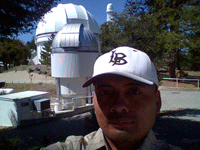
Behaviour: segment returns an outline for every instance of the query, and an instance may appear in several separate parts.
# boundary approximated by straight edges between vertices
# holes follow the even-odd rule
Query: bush
[[[28,68],[28,73],[34,72],[34,70],[30,68]]]
[[[36,66],[35,71],[40,71],[41,69],[37,67]]]
[[[21,68],[22,71],[26,70],[27,66],[24,66],[24,64]]]

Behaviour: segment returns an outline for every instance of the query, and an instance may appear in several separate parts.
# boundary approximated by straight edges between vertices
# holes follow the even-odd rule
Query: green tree
[[[1,38],[0,41],[0,61],[2,61],[6,70],[9,68],[16,66],[18,66],[24,64],[24,65],[28,64],[28,60],[27,62],[28,57],[30,57],[30,52],[24,44],[19,40],[15,40],[7,38]]]
[[[47,65],[51,65],[51,58],[52,46],[53,40],[55,36],[53,33],[49,38],[48,41],[44,42],[44,47],[42,51],[41,52],[41,61],[40,59],[41,64]]]
[[[188,42],[188,46],[189,48],[187,56],[189,57],[187,57],[188,63],[188,68],[194,71],[199,71],[200,69],[200,39],[198,36],[195,40],[195,37],[192,41],[191,39],[189,44]]]
[[[6,37],[10,36],[11,37],[20,33],[25,33],[30,32],[33,28],[34,30],[37,21],[39,21],[43,15],[51,9],[51,7],[55,5],[57,1],[61,1],[59,0],[11,0],[3,0],[5,1],[0,1],[0,37]]]
[[[187,31],[185,31],[186,33],[187,41],[186,39],[185,44],[188,50],[187,53],[188,64],[188,68],[195,71],[199,71],[200,69],[200,14],[200,4],[197,5],[197,4],[187,10],[190,12],[184,12],[188,14],[186,15],[185,16],[185,20],[187,20],[187,23],[186,21],[185,26],[187,26]]]
[[[180,63],[180,55],[183,51],[183,49],[187,49],[187,47],[190,53],[191,51],[190,43],[194,43],[194,45],[197,45],[197,41],[192,37],[195,36],[199,38],[199,14],[198,16],[200,10],[199,1],[195,0],[188,0],[184,1],[180,0],[168,0],[170,1],[162,0],[147,0],[147,5],[152,8],[149,11],[148,15],[152,15],[152,19],[154,19],[154,21],[159,31],[158,38],[161,40],[158,40],[158,45],[159,49],[162,49],[163,51],[162,61],[165,61],[168,65],[170,69],[170,77],[175,77],[175,72],[176,66],[179,70],[181,68]]]
[[[120,38],[120,36],[124,36],[121,34],[123,34],[119,29],[115,23],[109,22],[110,23],[105,23],[101,25],[101,29],[100,27],[101,33],[99,35],[100,38],[102,43],[101,42],[102,49],[102,53],[108,52],[111,49],[115,48],[119,46],[123,43],[124,38]]]
[[[102,26],[101,29],[100,39],[102,40],[102,49],[106,49],[108,46],[113,47],[112,42],[115,45],[126,45],[134,47],[144,51],[149,54],[156,64],[160,66],[169,66],[170,70],[170,77],[175,77],[175,69],[176,67],[180,69],[180,65],[187,64],[183,59],[188,57],[187,62],[190,62],[190,65],[194,65],[195,62],[199,62],[199,57],[200,56],[196,55],[195,59],[192,59],[199,49],[199,21],[199,13],[200,9],[198,1],[193,1],[185,0],[187,1],[175,0],[177,1],[171,0],[168,1],[164,0],[149,0],[143,1],[131,0],[127,0],[124,11],[122,13],[116,14],[113,25],[117,28],[113,31],[110,24],[106,24],[106,28]]]
[[[125,44],[138,49],[139,49],[147,53],[153,59],[155,59],[155,51],[158,51],[158,49],[155,49],[155,48],[157,44],[157,29],[153,21],[150,17],[146,15],[142,15],[140,18],[136,17],[126,17],[127,15],[127,13],[124,17],[123,15],[122,18],[118,16],[116,22],[121,26],[119,27],[123,29],[124,36],[122,37],[127,39],[124,41],[127,43]]]
[[[157,29],[154,23],[154,22],[149,16],[145,15],[141,15],[140,17],[132,15],[133,14],[130,15],[126,8],[122,13],[115,14],[114,21],[113,23],[106,23],[101,26],[100,31],[101,29],[100,38],[102,42],[102,52],[107,51],[118,46],[130,46],[144,51],[149,54],[152,59],[154,59],[156,55],[154,54],[159,51],[155,48],[157,44]]]
[[[35,38],[33,36],[32,40],[27,42],[26,45],[27,47],[30,51],[38,49],[37,48],[37,47],[35,43]]]

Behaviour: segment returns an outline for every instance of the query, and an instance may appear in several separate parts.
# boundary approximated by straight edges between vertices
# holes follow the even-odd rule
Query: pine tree
[[[200,66],[200,59],[198,54],[200,53],[199,38],[200,40],[200,27],[199,29],[200,19],[199,15],[200,9],[200,1],[193,1],[188,0],[184,1],[180,0],[172,1],[174,0],[146,0],[142,1],[134,0],[127,0],[124,11],[115,15],[113,24],[105,24],[101,26],[101,31],[100,38],[102,42],[102,51],[107,51],[118,46],[123,46],[127,45],[141,50],[147,53],[154,61],[157,66],[168,67],[170,72],[169,76],[173,78],[175,75],[175,69],[187,68],[182,65],[187,65],[188,68],[195,70],[199,70]]]
[[[52,7],[57,5],[57,2],[61,1],[59,0],[7,0],[5,1],[0,1],[0,27],[0,37],[13,37],[17,36],[22,33],[29,33],[36,27],[36,23],[40,20],[45,13],[49,11]]]
[[[44,43],[44,47],[42,51],[41,52],[41,59],[40,60],[41,64],[47,65],[51,65],[51,58],[52,46],[53,40],[55,36],[53,33],[49,38],[49,40],[45,42]]]
[[[25,44],[21,41],[17,39],[17,40],[12,39],[8,38],[0,38],[0,61],[2,61],[6,70],[12,67],[18,66],[21,65],[27,65],[28,63],[28,61],[27,60],[30,55],[30,52]]]

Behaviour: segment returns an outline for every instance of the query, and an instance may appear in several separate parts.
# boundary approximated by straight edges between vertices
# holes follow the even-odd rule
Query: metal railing
[[[87,104],[92,104],[93,103],[92,100],[92,96],[80,96],[82,97],[78,97],[72,98],[72,101],[74,105],[74,108],[81,107],[81,106],[85,106]]]
[[[175,78],[163,78],[163,80],[175,80],[176,82],[176,88],[178,88],[179,79],[181,81],[197,81],[197,87],[199,90],[199,79],[189,79]]]

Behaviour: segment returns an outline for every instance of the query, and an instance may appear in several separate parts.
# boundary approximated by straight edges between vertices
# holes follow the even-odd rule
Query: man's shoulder
[[[100,127],[99,130],[92,132],[84,136],[68,136],[65,141],[66,142],[58,142],[48,146],[49,147],[43,148],[41,149],[45,150],[74,150],[72,149],[81,150],[90,150],[99,149],[106,146],[105,143],[102,130]],[[144,143],[140,149],[141,150],[181,150],[181,148],[171,145],[163,141],[157,140],[155,137],[154,133],[151,131],[146,138]]]
[[[82,145],[83,137],[84,136],[71,136],[67,137],[65,142],[59,142],[55,143],[43,148],[40,149],[42,150],[64,150],[80,149],[81,145]],[[77,149],[77,146],[78,147],[80,148]]]
[[[156,145],[155,146],[156,148],[154,149],[159,150],[183,150],[181,148],[167,143],[162,141],[157,141]]]
[[[171,145],[166,142],[162,140],[158,140],[155,135],[153,131],[151,130],[148,134],[144,141],[144,142],[140,148],[140,150],[181,150],[181,148]]]
[[[42,150],[70,150],[74,149],[78,150],[83,148],[83,149],[87,147],[88,143],[92,140],[95,135],[96,135],[97,131],[95,131],[90,133],[85,136],[76,136],[72,135],[67,137],[65,141],[66,142],[58,142],[50,145],[46,147],[41,149]]]
[[[84,148],[84,150],[93,139],[95,136],[97,132],[98,131],[94,131],[84,136],[75,136],[71,135],[73,136],[68,136],[63,144],[68,147],[75,149],[78,149],[76,150],[80,149],[80,147]]]

